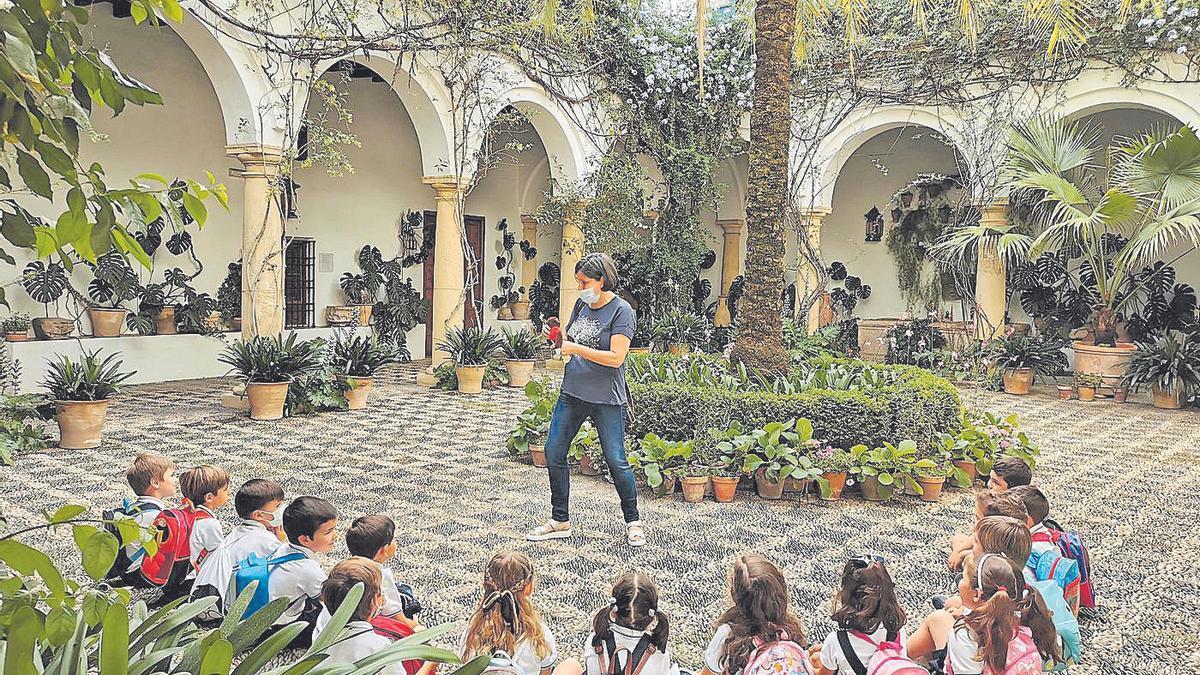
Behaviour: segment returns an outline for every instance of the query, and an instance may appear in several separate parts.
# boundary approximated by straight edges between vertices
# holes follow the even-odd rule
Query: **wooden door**
[[[476,263],[476,282],[464,308],[464,327],[482,327],[484,314],[483,279],[484,272],[483,257],[483,235],[485,220],[482,216],[468,216],[464,218],[468,242],[473,252]],[[422,296],[430,301],[430,309],[427,315],[426,324],[425,356],[430,357],[433,352],[433,314],[432,307],[435,255],[431,252],[424,262]],[[424,211],[425,222],[430,224],[430,232],[436,233],[436,213],[432,211]],[[464,260],[464,284],[468,278],[468,271]]]

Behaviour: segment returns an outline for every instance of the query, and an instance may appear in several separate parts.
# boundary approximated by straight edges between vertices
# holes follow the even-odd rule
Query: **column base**
[[[242,411],[250,409],[250,404],[248,398],[245,394],[245,386],[240,384],[234,386],[230,393],[222,394],[220,402],[223,408]]]

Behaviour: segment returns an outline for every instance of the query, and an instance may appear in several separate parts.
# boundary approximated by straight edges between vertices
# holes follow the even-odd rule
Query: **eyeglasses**
[[[847,561],[859,569],[864,569],[870,566],[873,561],[881,565],[885,565],[885,560],[882,556],[874,555],[870,556],[866,555],[861,555],[859,556],[852,557]]]

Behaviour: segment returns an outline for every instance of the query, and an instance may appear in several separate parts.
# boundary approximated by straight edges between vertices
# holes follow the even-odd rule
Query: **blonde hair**
[[[174,463],[164,456],[156,453],[139,453],[128,468],[126,474],[127,482],[136,494],[143,495],[149,488],[154,480],[162,480],[167,473],[175,467]]]
[[[983,553],[1000,553],[1012,560],[1022,561],[1027,559],[1031,552],[1031,534],[1025,523],[1014,518],[1006,516],[987,516],[980,520],[975,527],[975,537]]]
[[[483,580],[483,596],[469,622],[463,653],[464,660],[499,650],[512,654],[519,643],[528,641],[539,659],[543,659],[550,655],[550,648],[542,627],[540,616],[525,592],[534,579],[533,567],[527,557],[520,552],[506,551],[495,554],[487,563]]]
[[[186,471],[179,476],[180,490],[183,496],[195,506],[203,506],[207,495],[213,494],[230,485],[230,473],[223,468],[210,465],[199,465]]]
[[[362,595],[350,619],[358,621],[370,621],[375,600],[381,595],[382,579],[379,565],[363,557],[351,557],[336,564],[321,587],[321,598],[327,610],[332,614],[337,612],[350,590],[358,583],[362,583],[364,587]]]

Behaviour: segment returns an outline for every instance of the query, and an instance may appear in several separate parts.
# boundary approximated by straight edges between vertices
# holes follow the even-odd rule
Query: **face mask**
[[[587,304],[593,304],[599,301],[601,295],[591,288],[586,288],[579,291],[579,298]]]
[[[271,517],[269,524],[271,527],[278,528],[283,526],[283,519],[284,505],[281,504],[274,512],[268,512],[264,510],[260,510],[260,513],[270,513]]]

